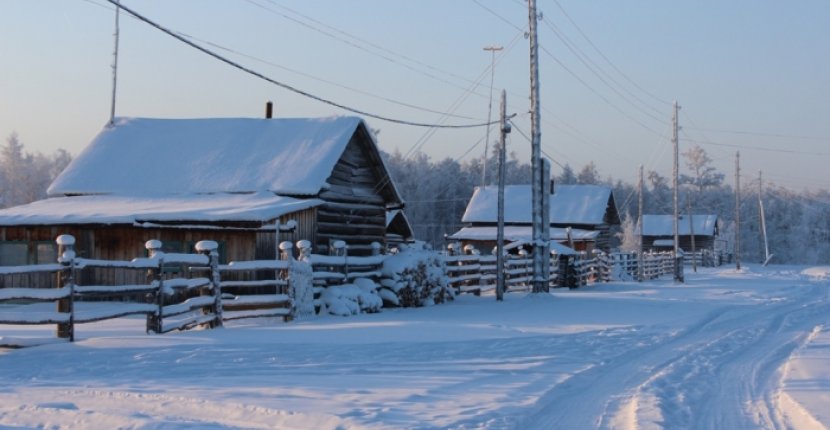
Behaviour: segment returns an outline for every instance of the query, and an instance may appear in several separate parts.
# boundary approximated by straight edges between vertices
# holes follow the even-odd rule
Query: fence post
[[[148,270],[148,276],[152,281],[158,282],[155,299],[157,306],[156,316],[148,315],[147,327],[147,331],[153,331],[158,334],[163,333],[163,315],[164,299],[163,278],[162,274],[163,268],[163,262],[162,241],[152,239],[145,242],[145,247],[148,253],[148,257],[152,259],[157,259],[157,266]]]
[[[207,256],[209,261],[212,290],[214,301],[213,311],[215,318],[213,322],[209,324],[210,328],[223,327],[223,311],[221,285],[221,278],[218,266],[218,243],[210,240],[203,240],[195,243],[195,250],[200,253]]]
[[[313,247],[309,240],[300,240],[295,243],[298,249],[298,260],[307,263],[311,271],[310,276],[310,286],[311,290],[310,297],[311,304],[310,314],[318,314],[322,308],[314,304],[315,300],[319,299],[313,279],[313,266],[311,260],[311,258]],[[297,298],[298,284],[294,284],[293,293],[296,297],[291,297],[295,307],[298,306],[300,299],[305,299],[305,296]],[[302,308],[298,309],[301,314],[305,312],[305,304],[302,304]]]
[[[341,240],[337,240],[332,243],[331,247],[331,251],[332,255],[337,256],[343,256],[343,262],[342,271],[344,275],[343,284],[348,284],[348,273],[347,248],[347,244]]]
[[[302,261],[307,261],[310,259],[312,248],[311,242],[307,240],[301,240],[297,242],[298,251],[298,255],[299,253],[298,259]]]
[[[379,242],[374,241],[373,243],[372,241],[370,245],[371,249],[371,255],[373,256],[377,256],[381,255],[381,251],[383,247]]]
[[[290,261],[294,258],[293,251],[293,244],[289,241],[284,241],[279,244],[280,254],[279,259],[285,261]],[[278,268],[275,272],[275,280],[284,279],[289,283],[291,282],[290,276],[288,276],[287,271],[282,272],[282,277],[280,271]],[[277,288],[275,292],[278,294],[287,294],[290,289],[290,285],[285,285],[287,286]]]
[[[64,267],[58,275],[58,288],[69,287],[69,293],[67,298],[58,300],[57,305],[57,312],[65,313],[69,313],[69,320],[65,323],[59,323],[57,326],[57,337],[62,338],[68,338],[70,342],[74,342],[74,301],[75,283],[74,278],[75,260],[76,254],[74,250],[75,239],[72,235],[65,234],[57,237],[56,242],[58,246],[58,262]]]

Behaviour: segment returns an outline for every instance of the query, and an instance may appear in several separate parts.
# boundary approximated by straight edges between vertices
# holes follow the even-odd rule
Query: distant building
[[[614,229],[619,226],[620,220],[612,190],[607,187],[595,185],[556,185],[550,198],[550,212],[551,240],[564,244],[577,250],[610,250]],[[467,244],[472,244],[482,251],[490,251],[496,244],[497,208],[497,186],[476,187],[462,219],[468,225],[447,238]],[[531,212],[532,206],[531,185],[511,185],[505,187],[505,241],[510,242],[532,242]]]
[[[719,234],[719,219],[717,215],[691,215],[691,224],[689,215],[680,215],[678,222],[678,247],[686,252],[692,252],[692,230],[694,234],[695,250],[697,252],[705,250],[716,251]],[[644,251],[657,251],[674,249],[674,232],[673,215],[643,215],[642,226],[642,240]]]

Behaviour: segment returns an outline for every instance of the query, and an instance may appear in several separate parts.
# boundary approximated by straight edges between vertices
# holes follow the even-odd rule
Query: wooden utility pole
[[[643,189],[644,182],[643,165],[640,165],[639,173],[638,194],[638,215],[639,237],[638,244],[639,242],[638,251],[638,281],[642,281],[644,273],[643,242],[643,206],[644,202]]]
[[[694,225],[694,221],[692,212],[691,199],[691,193],[687,193],[687,210],[689,218],[689,222],[691,245],[692,265],[694,273],[697,271],[696,258],[695,236]]]
[[[119,45],[119,25],[120,5],[120,1],[116,1],[115,17],[114,48],[112,70],[113,74],[111,106],[109,125],[112,125],[114,122],[116,102],[117,72]]]
[[[529,16],[531,103],[531,147],[532,187],[532,225],[533,247],[533,270],[532,289],[533,293],[549,292],[549,283],[545,275],[545,267],[549,268],[549,219],[543,219],[544,205],[548,204],[549,196],[545,196],[543,190],[543,180],[548,182],[549,178],[543,178],[543,168],[541,154],[541,142],[538,57],[537,23],[536,0],[528,0]]]
[[[679,254],[679,234],[678,230],[679,226],[678,184],[679,166],[679,149],[678,126],[678,106],[677,101],[673,101],[672,132],[672,142],[674,151],[673,164],[673,209],[674,213],[673,218],[674,264],[674,282],[683,282],[682,269]]]
[[[501,46],[492,45],[483,48],[483,50],[491,52],[491,74],[490,91],[488,109],[488,125],[486,126],[485,147],[482,170],[482,186],[487,186],[487,167],[489,144],[490,126],[492,107],[492,96],[494,79],[495,61],[495,56],[496,52],[500,51],[504,48]]]
[[[735,240],[735,247],[734,247],[736,266],[736,270],[741,270],[740,253],[741,253],[740,246],[740,232],[741,228],[740,219],[740,172],[739,151],[736,151],[735,166]]]
[[[759,208],[760,228],[762,236],[764,247],[764,257],[763,266],[768,265],[772,257],[769,250],[768,239],[765,221],[765,215],[763,203],[762,192],[762,172],[763,171],[759,170],[759,186],[758,190]]]
[[[502,301],[505,289],[504,258],[504,195],[506,171],[506,134],[510,132],[511,127],[506,118],[506,91],[503,90],[501,95],[500,114],[500,140],[499,157],[498,204],[497,235],[497,259],[496,266],[497,270],[496,295],[497,301]]]

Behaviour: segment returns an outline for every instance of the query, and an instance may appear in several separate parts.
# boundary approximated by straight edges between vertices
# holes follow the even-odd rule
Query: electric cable
[[[425,123],[398,119],[376,114],[351,107],[316,95],[271,78],[233,61],[186,38],[162,26],[128,7],[122,5],[115,0],[105,0],[119,8],[124,10],[138,19],[172,37],[189,46],[233,67],[265,81],[310,99],[360,115],[397,124],[419,127],[438,128],[457,129],[487,126],[494,122],[488,122],[473,124],[464,124],[456,125]]]

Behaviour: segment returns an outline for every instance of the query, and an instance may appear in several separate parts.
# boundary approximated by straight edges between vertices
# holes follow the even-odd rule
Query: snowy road
[[[319,318],[287,324],[266,325],[262,320],[220,330],[148,336],[141,333],[141,320],[121,320],[115,325],[96,324],[78,329],[79,342],[0,352],[0,428],[266,428],[299,429],[415,428],[504,429],[815,429],[830,428],[825,410],[830,410],[830,311],[829,281],[801,274],[801,268],[753,269],[738,273],[726,268],[687,275],[687,284],[678,287],[665,280],[646,283],[612,283],[540,297],[511,294],[503,304],[488,297],[464,297],[451,304],[428,308],[397,310],[349,318]],[[27,334],[25,329],[0,326],[0,336]]]

